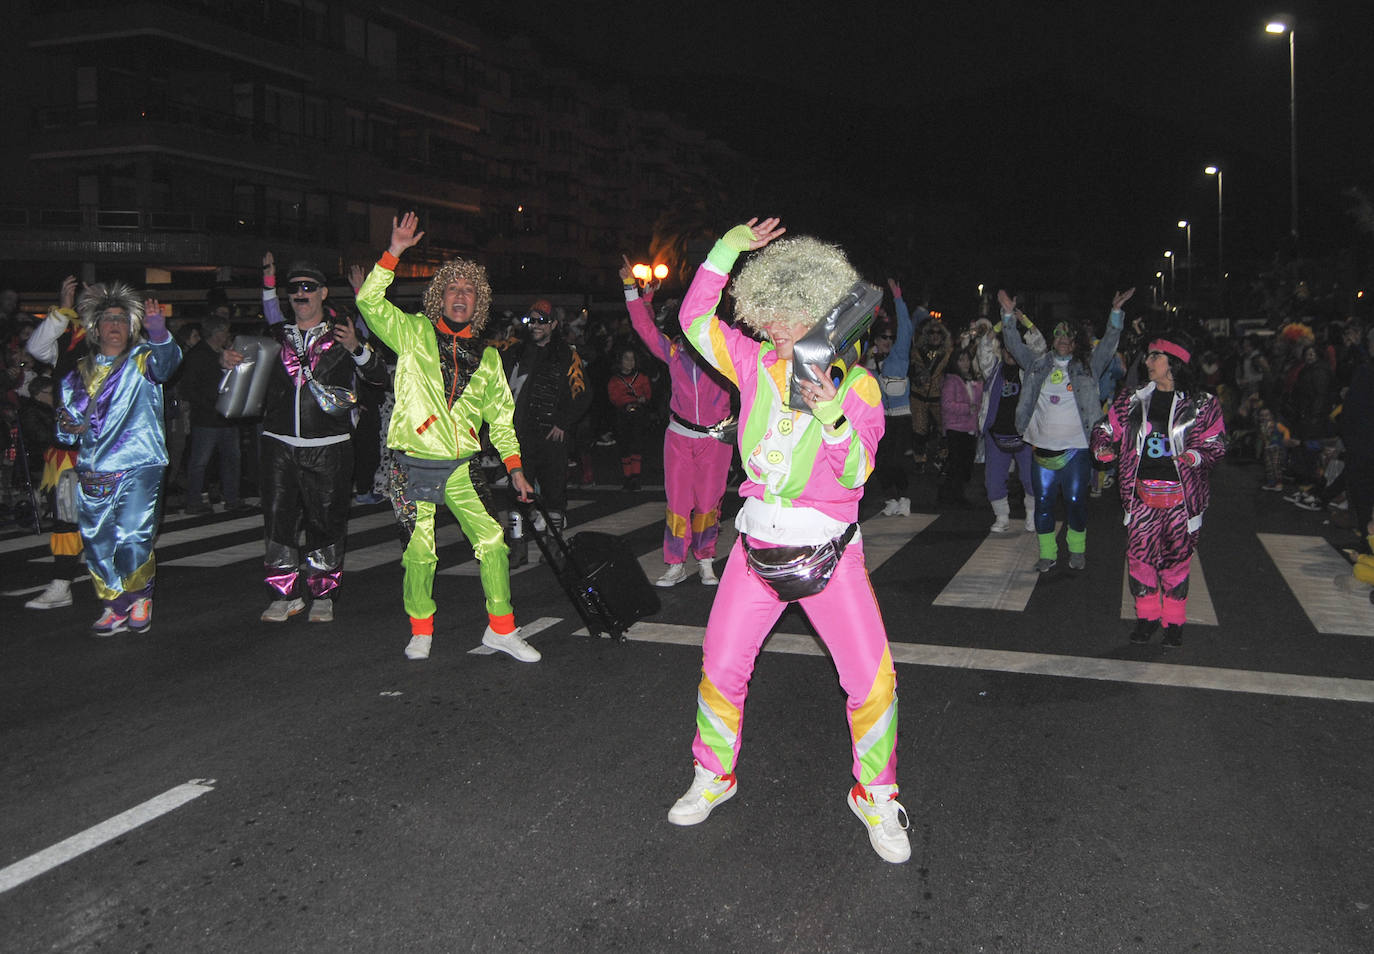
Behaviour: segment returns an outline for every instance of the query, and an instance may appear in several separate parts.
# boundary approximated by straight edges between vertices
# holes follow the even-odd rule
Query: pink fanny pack
[[[1139,480],[1136,484],[1136,494],[1143,503],[1152,508],[1163,509],[1178,506],[1183,503],[1183,490],[1180,482],[1163,480]]]

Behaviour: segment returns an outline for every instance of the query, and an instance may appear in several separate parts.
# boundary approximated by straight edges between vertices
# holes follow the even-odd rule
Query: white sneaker
[[[695,825],[705,820],[716,806],[732,798],[737,793],[737,782],[734,774],[717,775],[694,760],[694,781],[685,794],[675,802],[668,812],[669,823],[684,826]]]
[[[1009,529],[1009,518],[1000,514],[996,516],[994,524],[990,528],[991,532],[998,533],[1006,533]]]
[[[906,497],[900,497],[897,501],[897,506],[893,515],[898,516],[910,516],[910,499]]]
[[[507,634],[498,634],[489,625],[483,635],[482,642],[485,646],[508,654],[522,662],[538,662],[541,658],[541,654],[523,639],[518,628],[514,632]]]
[[[312,600],[308,621],[313,623],[322,622],[330,622],[334,621],[333,602],[329,597]]]
[[[299,598],[289,600],[283,599],[273,601],[262,613],[261,620],[267,622],[284,622],[290,617],[298,614],[305,609],[304,599]]]
[[[870,786],[866,791],[862,784],[856,783],[846,798],[853,813],[866,825],[872,847],[879,856],[890,863],[902,863],[909,860],[911,852],[907,830],[909,823],[905,809],[896,799],[897,785]]]
[[[688,574],[685,563],[670,564],[667,570],[655,583],[656,586],[663,587],[671,587],[686,579]]]
[[[1025,521],[1025,532],[1030,533],[1037,533],[1035,522],[1034,514],[1028,511]]]
[[[412,660],[422,660],[429,658],[432,642],[432,635],[417,634],[412,636],[404,651],[405,656]]]
[[[71,587],[71,582],[67,580],[52,579],[43,592],[25,603],[25,608],[41,610],[60,608],[72,605],[73,601]]]
[[[718,586],[719,580],[713,569],[713,561],[709,559],[699,560],[698,567],[701,583],[707,586]]]
[[[891,516],[895,514],[897,508],[898,502],[895,498],[886,500],[882,511],[882,515],[887,516]]]

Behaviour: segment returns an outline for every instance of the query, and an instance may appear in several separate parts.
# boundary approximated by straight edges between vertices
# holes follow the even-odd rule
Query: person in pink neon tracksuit
[[[701,583],[712,587],[719,582],[713,568],[721,510],[732,454],[732,446],[716,427],[730,418],[730,393],[675,328],[672,338],[654,323],[652,305],[656,283],[648,285],[642,295],[628,259],[624,255],[620,273],[632,326],[651,354],[669,367],[671,388],[670,421],[664,436],[664,464],[667,510],[663,548],[666,571],[656,582],[657,586],[670,587],[687,578],[686,558],[688,551],[697,559]],[[669,315],[676,326],[676,314]]]
[[[738,790],[734,773],[748,684],[759,648],[790,601],[798,601],[833,658],[847,701],[855,780],[846,801],[865,826],[873,849],[885,860],[900,864],[911,857],[905,812],[896,799],[897,702],[895,672],[884,625],[867,573],[857,523],[858,507],[885,425],[878,381],[862,367],[849,368],[836,384],[825,368],[811,367],[820,382],[797,381],[797,391],[805,410],[790,408],[794,343],[847,297],[859,276],[839,249],[808,237],[773,242],[786,231],[774,217],[737,226],[720,239],[697,272],[679,311],[688,342],[741,392],[738,441],[746,477],[739,490],[745,502],[735,522],[740,534],[728,559],[704,634],[694,744],[694,782],[667,814],[672,824],[695,825]],[[716,318],[718,301],[739,253],[763,249],[744,266],[733,286],[737,321],[766,338],[762,342]]]

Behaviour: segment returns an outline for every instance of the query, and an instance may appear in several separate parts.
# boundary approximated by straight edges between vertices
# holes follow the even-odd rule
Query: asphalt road
[[[700,635],[714,591],[691,579],[663,593],[663,611],[624,642],[586,637],[546,566],[513,575],[517,616],[545,657],[538,665],[475,653],[485,621],[469,548],[450,531],[440,561],[438,626],[431,660],[408,662],[395,535],[378,506],[355,511],[349,570],[334,624],[261,624],[260,525],[250,517],[171,517],[164,523],[153,632],[98,641],[84,635],[98,611],[87,583],[70,610],[24,611],[22,592],[0,602],[0,951],[355,952],[543,951],[1364,952],[1374,949],[1374,768],[1374,610],[1363,593],[1336,594],[1329,569],[1352,534],[1259,491],[1256,469],[1226,464],[1217,473],[1191,606],[1216,621],[1189,625],[1182,649],[1129,645],[1121,598],[1124,533],[1111,495],[1091,504],[1088,569],[986,580],[988,543],[986,510],[935,512],[933,483],[921,482],[912,518],[880,517],[881,499],[865,502],[864,543],[898,663],[901,797],[911,817],[912,861],[898,867],[880,861],[843,801],[851,780],[842,693],[802,614],[789,609],[758,662],[745,723],[739,795],[695,829],[668,825],[665,810],[689,783]],[[651,569],[662,528],[657,491],[575,490],[572,526],[618,529]],[[42,541],[0,540],[2,588],[11,594],[45,583]],[[79,842],[58,862],[52,852],[75,835]]]

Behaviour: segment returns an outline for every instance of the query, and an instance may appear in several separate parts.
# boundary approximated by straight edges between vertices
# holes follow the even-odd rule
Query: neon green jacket
[[[356,304],[370,331],[396,353],[395,402],[387,438],[388,447],[423,459],[444,460],[474,456],[481,447],[479,432],[484,422],[488,425],[490,439],[509,468],[518,467],[520,450],[513,424],[514,403],[498,352],[492,347],[484,347],[479,364],[450,406],[440,359],[440,340],[453,347],[453,336],[441,333],[425,314],[407,314],[386,299],[385,292],[394,279],[394,272],[377,264],[356,294]]]

